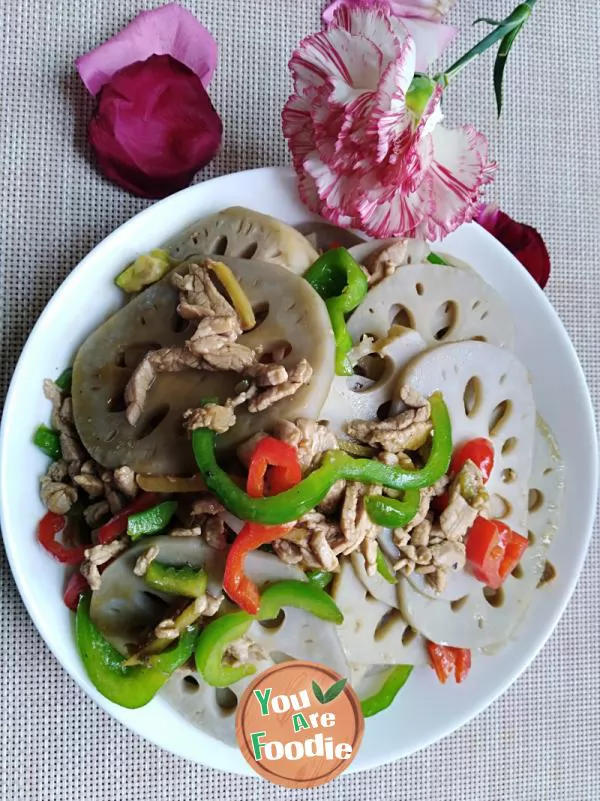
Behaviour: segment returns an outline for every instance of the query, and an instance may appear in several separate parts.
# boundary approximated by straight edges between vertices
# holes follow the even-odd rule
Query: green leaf
[[[342,678],[334,683],[326,692],[324,696],[324,703],[328,703],[332,701],[339,696],[342,692],[347,682],[347,678]]]
[[[473,22],[473,26],[481,23],[485,23],[495,27],[499,26],[503,24],[503,20],[496,20],[486,17],[482,17],[477,19]]]
[[[315,696],[317,700],[322,704],[326,703],[325,700],[325,696],[323,692],[317,682],[313,680],[312,683],[312,689]]]
[[[498,52],[494,67],[494,88],[497,105],[498,115],[500,117],[502,109],[503,99],[503,81],[507,58],[517,36],[522,29],[524,21],[520,26],[508,33],[502,41]]]

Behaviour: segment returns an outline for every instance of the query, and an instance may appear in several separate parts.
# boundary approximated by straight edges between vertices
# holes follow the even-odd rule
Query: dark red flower
[[[196,172],[213,159],[219,149],[222,133],[222,124],[199,77],[184,65],[168,55],[154,55],[144,61],[134,63],[116,72],[100,91],[97,108],[89,126],[89,140],[96,155],[99,167],[108,178],[135,194],[150,198],[164,197],[187,186],[192,180]]]
[[[551,269],[549,253],[542,237],[536,229],[528,225],[517,222],[503,212],[496,206],[492,204],[482,208],[476,217],[476,221],[504,245],[523,265],[539,285],[544,288],[549,278]]]

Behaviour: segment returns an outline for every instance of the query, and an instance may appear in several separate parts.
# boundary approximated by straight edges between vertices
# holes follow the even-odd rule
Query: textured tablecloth
[[[255,780],[229,776],[182,761],[132,735],[89,700],[59,666],[35,630],[18,595],[3,553],[0,557],[0,798],[4,801],[202,801],[206,799],[393,799],[411,801],[596,801],[600,796],[600,546],[596,535],[574,598],[546,648],[514,686],[486,712],[447,739],[412,757],[377,770],[336,780],[335,784],[307,793],[286,791]],[[95,243],[147,204],[104,181],[91,166],[84,131],[93,106],[72,66],[73,59],[121,28],[144,3],[134,0],[3,0],[0,10],[0,152],[1,380],[4,393],[25,337],[58,284]],[[576,345],[596,402],[600,391],[600,277],[597,258],[600,245],[600,105],[600,20],[598,0],[541,0],[508,62],[505,115],[497,122],[491,85],[491,56],[472,67],[448,94],[445,112],[453,122],[473,122],[488,134],[501,171],[489,195],[515,216],[542,230],[553,258],[553,276],[547,291]],[[319,26],[320,0],[190,0],[186,3],[212,31],[220,44],[221,61],[210,91],[225,126],[222,153],[197,179],[259,166],[283,164],[289,160],[280,130],[280,111],[289,90],[286,64],[295,42]],[[467,26],[478,16],[502,17],[515,4],[509,0],[461,0],[452,17],[465,27],[452,56],[478,35]]]

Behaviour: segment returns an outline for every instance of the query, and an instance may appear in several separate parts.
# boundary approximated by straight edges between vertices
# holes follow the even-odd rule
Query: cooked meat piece
[[[191,341],[197,343],[199,350],[195,351],[199,353],[204,352],[209,352],[217,350],[229,342],[235,342],[241,333],[241,326],[237,317],[233,315],[227,316],[207,317],[200,321],[190,340]],[[205,347],[204,351],[199,349]]]
[[[224,406],[212,403],[195,409],[188,409],[184,414],[185,427],[189,433],[198,428],[208,428],[219,434],[224,433],[234,426],[236,421],[235,413],[231,407],[226,405]]]
[[[126,418],[131,425],[136,425],[141,415],[148,392],[158,373],[163,372],[178,372],[188,369],[205,369],[205,364],[202,358],[194,355],[184,348],[174,347],[149,352],[140,362],[135,369],[126,386],[124,396],[127,407],[125,413]]]
[[[129,498],[135,498],[138,492],[138,486],[136,482],[135,472],[129,466],[123,466],[114,470],[113,478],[116,488]]]
[[[437,568],[456,570],[462,569],[465,565],[466,561],[466,548],[464,544],[460,542],[455,542],[447,540],[437,545],[433,545],[430,550],[431,554],[431,560]]]
[[[202,265],[194,264],[190,265],[189,271],[183,276],[174,272],[171,277],[171,283],[180,293],[180,302],[177,310],[180,316],[186,319],[201,319],[214,316],[236,316],[233,307],[217,289],[213,282],[208,268],[211,263],[211,259],[206,259]]]
[[[89,474],[93,475],[96,474],[96,465],[93,459],[88,459],[82,464],[80,472],[82,474]]]
[[[346,425],[346,432],[353,438],[372,446],[379,446],[388,452],[395,453],[405,450],[415,450],[425,443],[430,433],[432,428],[429,418],[430,411],[428,406],[415,409],[409,409],[387,420],[375,422],[362,420],[354,420]]]
[[[53,481],[45,475],[41,480],[41,486],[40,495],[43,503],[49,511],[59,515],[64,515],[68,513],[73,505],[77,501],[78,495],[77,490],[73,487],[63,482],[57,481]]]
[[[206,593],[203,597],[204,603],[202,614],[206,617],[214,616],[219,609],[225,597],[222,595],[216,597],[211,595],[210,593]]]
[[[331,487],[323,501],[317,507],[318,511],[326,515],[331,515],[336,512],[345,493],[346,483],[345,479],[340,479]]]
[[[345,556],[359,548],[365,538],[376,538],[381,528],[372,522],[366,510],[364,500],[366,496],[382,495],[382,487],[375,485],[364,485],[358,482],[348,482],[341,513],[340,528],[347,541],[343,551]]]
[[[258,363],[245,372],[246,374],[254,379],[257,387],[262,387],[277,386],[283,384],[288,380],[288,373],[286,369],[283,365],[275,363],[267,364]]]
[[[408,406],[414,408],[429,407],[429,401],[423,396],[411,387],[408,385],[403,385],[400,389],[400,399]]]
[[[282,384],[277,386],[267,388],[261,392],[250,401],[248,408],[251,413],[255,413],[263,411],[268,408],[281,399],[287,397],[294,395],[302,386],[309,383],[311,379],[313,370],[307,359],[301,359],[295,367],[289,371],[288,380]]]
[[[177,627],[175,621],[171,618],[167,618],[155,626],[154,631],[154,636],[158,639],[164,639],[173,640],[177,639],[180,635],[179,629]]]
[[[251,437],[239,446],[238,447],[236,452],[239,460],[245,467],[249,467],[250,460],[258,442],[265,438],[267,434],[263,432],[258,432]]]
[[[439,522],[442,531],[448,540],[461,541],[464,537],[478,515],[478,510],[471,507],[461,494],[457,493],[440,516]]]
[[[203,354],[204,364],[210,369],[217,371],[232,371],[238,373],[242,373],[256,363],[257,356],[255,351],[239,343],[230,343],[213,352],[207,352]],[[193,349],[196,343],[192,343],[189,348]]]
[[[90,498],[101,497],[105,494],[105,486],[102,480],[98,477],[92,474],[86,473],[81,473],[81,474],[73,476],[73,482],[84,490]]]
[[[278,421],[273,430],[275,437],[292,445],[297,449],[299,461],[304,472],[317,466],[322,456],[326,451],[338,449],[338,443],[335,436],[326,425],[304,418],[298,418],[295,423],[285,420]]]
[[[441,514],[439,520],[440,528],[447,539],[456,542],[462,541],[486,502],[487,494],[484,489],[483,476],[475,464],[468,460],[451,482],[449,490],[449,504]]]
[[[368,576],[373,576],[377,571],[377,562],[378,542],[376,536],[367,535],[364,539],[360,547],[365,560],[365,568]]]
[[[224,550],[227,546],[227,541],[225,537],[225,525],[223,519],[219,515],[207,517],[202,527],[206,542],[211,547],[217,550]]]
[[[488,493],[485,489],[485,484],[482,472],[472,460],[467,460],[462,467],[451,488],[450,493],[452,499],[454,493],[459,492],[469,504],[480,511],[485,508],[489,499]]]
[[[429,539],[432,527],[431,521],[426,518],[416,525],[415,525],[411,533],[410,542],[416,547],[425,547],[429,544]]]
[[[60,417],[63,423],[66,425],[73,427],[74,425],[72,399],[69,395],[69,397],[65,397],[60,408]]]
[[[159,553],[158,547],[153,545],[146,551],[137,558],[133,571],[135,575],[142,577],[146,574],[149,566]]]
[[[123,509],[126,504],[122,495],[114,489],[111,485],[106,485],[106,499],[109,505],[111,515],[115,515]]]
[[[109,501],[103,500],[87,507],[84,511],[84,518],[89,527],[94,529],[102,519],[109,515],[110,511]]]
[[[63,458],[51,463],[45,477],[55,482],[60,482],[67,477],[68,473],[67,465]]]
[[[397,239],[392,244],[387,246],[373,254],[367,260],[365,265],[368,275],[368,281],[369,287],[376,285],[385,278],[393,274],[398,266],[405,264],[408,250],[407,241],[403,239]]]
[[[90,587],[93,592],[101,588],[101,575],[99,569],[100,566],[108,562],[121,552],[127,548],[129,544],[123,537],[108,544],[103,544],[97,545],[84,551],[85,560],[81,565],[80,570],[81,574],[86,578]]]
[[[244,636],[230,643],[224,653],[224,662],[231,666],[237,666],[257,660],[267,660],[267,654],[260,645],[249,637],[245,635]]]
[[[250,384],[247,388],[241,391],[236,395],[232,398],[227,401],[228,405],[235,409],[237,407],[246,403],[250,400],[256,395],[258,390],[256,384]]]
[[[185,528],[180,527],[172,529],[169,533],[169,536],[176,537],[192,537],[196,536],[200,537],[202,534],[202,529],[199,525],[195,527]]]
[[[63,395],[59,387],[51,379],[45,379],[43,383],[43,390],[45,397],[52,403],[51,422],[51,427],[60,433],[65,430],[66,426],[62,418],[60,413],[63,400]]]
[[[218,515],[225,511],[224,507],[220,500],[213,494],[207,492],[196,498],[192,502],[190,511],[192,516],[209,515]]]
[[[336,555],[344,549],[346,542],[337,525],[329,521],[321,514],[317,512],[310,512],[302,517],[284,539],[275,541],[273,545],[275,552],[283,561],[294,564],[302,564],[303,568],[312,569],[336,570],[338,563]]]

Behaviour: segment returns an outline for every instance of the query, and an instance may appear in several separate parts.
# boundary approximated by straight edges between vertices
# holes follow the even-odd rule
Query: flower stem
[[[514,36],[520,30],[531,14],[537,0],[525,0],[505,19],[497,25],[497,27],[447,69],[446,71],[435,76],[436,80],[448,87],[449,82],[459,74],[466,65],[502,40],[509,34],[514,32]]]

